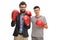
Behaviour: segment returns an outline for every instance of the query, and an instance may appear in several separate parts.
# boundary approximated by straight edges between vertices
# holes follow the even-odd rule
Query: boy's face
[[[21,5],[20,7],[20,11],[23,12],[27,11],[26,10],[26,5]]]
[[[35,9],[34,10],[35,14],[38,15],[39,15],[40,10],[41,9],[37,8]]]

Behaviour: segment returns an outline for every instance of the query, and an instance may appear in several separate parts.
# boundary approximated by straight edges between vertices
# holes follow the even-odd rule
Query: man
[[[13,34],[14,38],[14,40],[28,40],[28,30],[30,27],[30,20],[31,12],[26,11],[27,4],[26,3],[22,1],[19,5],[20,10],[20,14],[17,10],[14,10],[12,13],[12,20],[11,25],[12,27],[16,26]],[[15,26],[15,24],[16,24],[16,25]]]
[[[31,18],[32,24],[32,33],[31,37],[32,35],[32,40],[43,40],[43,29],[46,28],[47,29],[48,28],[46,20],[44,16],[40,15],[40,7],[39,6],[35,6],[34,8],[35,16],[32,16],[32,20]]]

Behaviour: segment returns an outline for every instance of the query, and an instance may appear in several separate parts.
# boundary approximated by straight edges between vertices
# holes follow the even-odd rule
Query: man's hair
[[[28,6],[27,5],[23,0],[21,3],[20,1],[19,7],[22,5]]]
[[[40,10],[40,7],[39,6],[35,6],[33,9],[39,8]]]

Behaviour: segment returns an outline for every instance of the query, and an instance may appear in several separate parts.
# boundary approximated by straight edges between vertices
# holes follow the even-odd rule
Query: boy
[[[40,7],[39,6],[35,6],[34,8],[35,16],[33,16],[31,20],[32,22],[32,33],[31,37],[32,35],[32,40],[43,40],[43,29],[46,28],[47,29],[48,28],[46,20],[44,16],[40,15]]]

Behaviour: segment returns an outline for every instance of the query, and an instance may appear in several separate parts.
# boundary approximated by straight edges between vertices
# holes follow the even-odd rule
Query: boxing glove
[[[13,9],[12,14],[11,18],[12,16],[12,21],[15,21],[16,19],[16,15],[20,12],[18,10],[14,10]]]
[[[22,20],[25,22],[26,26],[29,25],[30,20],[29,16],[25,15],[26,16],[23,16]]]
[[[40,27],[44,28],[44,23],[41,19],[37,19],[36,21],[36,25],[40,26]]]
[[[32,15],[30,11],[26,11],[26,15],[31,16]]]

